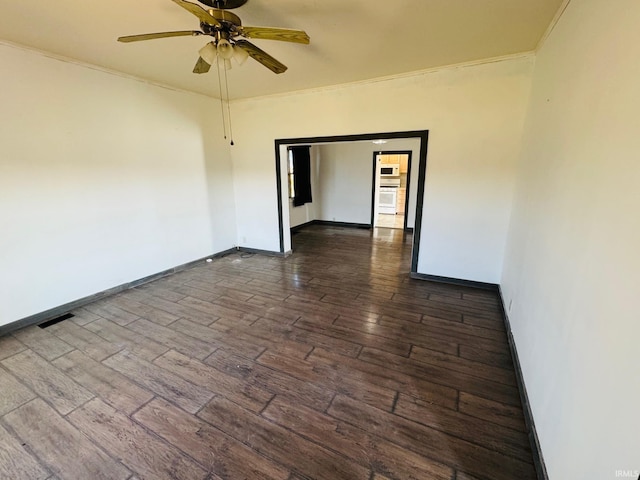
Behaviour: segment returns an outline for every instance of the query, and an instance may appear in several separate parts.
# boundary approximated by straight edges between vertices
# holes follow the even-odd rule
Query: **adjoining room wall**
[[[78,299],[235,246],[235,206],[228,146],[220,142],[222,132],[209,112],[214,111],[214,99],[172,90],[76,64],[64,62],[26,49],[0,44],[0,62],[7,74],[0,76],[0,93],[3,115],[0,135],[0,325],[4,325]]]
[[[319,166],[319,176],[320,202],[318,216],[318,220],[365,224],[369,224],[371,220],[372,151],[368,148],[371,142],[349,142],[347,143],[331,143],[320,145],[321,159]]]
[[[279,246],[274,140],[279,139],[417,130],[430,130],[427,174],[418,272],[495,283],[500,281],[513,189],[515,163],[519,150],[524,115],[529,94],[533,57],[526,56],[479,65],[449,68],[380,81],[233,102],[235,145],[232,149],[238,223],[238,242],[243,246],[278,252]]]
[[[553,479],[600,480],[640,476],[639,410],[640,382],[638,293],[640,285],[640,136],[638,132],[640,105],[640,4],[635,0],[573,0],[537,56],[530,107],[527,119],[502,285],[527,389],[549,475]]]

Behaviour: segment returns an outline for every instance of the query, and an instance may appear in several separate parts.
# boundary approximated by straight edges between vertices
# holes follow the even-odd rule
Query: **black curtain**
[[[296,146],[290,148],[293,156],[294,188],[295,194],[293,201],[294,206],[300,206],[312,202],[311,181],[310,148],[310,146]]]

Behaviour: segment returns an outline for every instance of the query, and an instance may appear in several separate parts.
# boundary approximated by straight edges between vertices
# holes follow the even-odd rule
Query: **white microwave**
[[[382,164],[380,167],[380,176],[383,177],[399,177],[400,175],[400,165],[398,164]]]

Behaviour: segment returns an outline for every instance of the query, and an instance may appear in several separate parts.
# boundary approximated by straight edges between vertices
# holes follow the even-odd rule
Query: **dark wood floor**
[[[313,226],[294,235],[295,254],[287,259],[235,253],[73,311],[74,317],[44,329],[34,326],[0,339],[0,478],[10,479],[342,479],[393,479],[492,480],[535,479],[535,474],[498,299],[494,293],[409,279],[410,239],[397,230],[357,230]]]

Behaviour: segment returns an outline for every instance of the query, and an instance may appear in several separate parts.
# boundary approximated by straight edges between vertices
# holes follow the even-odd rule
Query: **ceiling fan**
[[[279,28],[243,26],[240,18],[228,10],[243,6],[248,0],[198,0],[202,3],[212,8],[206,9],[196,4],[183,0],[171,0],[200,19],[200,30],[173,31],[125,36],[119,37],[117,40],[124,43],[171,37],[208,35],[214,39],[199,50],[199,57],[192,72],[200,74],[208,72],[213,64],[220,58],[224,60],[226,69],[230,68],[230,61],[233,57],[241,64],[249,56],[277,74],[284,73],[288,67],[244,38],[268,39],[305,44],[309,44],[310,39],[305,31]]]

